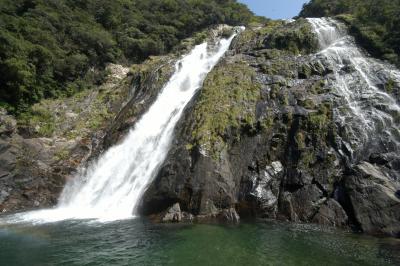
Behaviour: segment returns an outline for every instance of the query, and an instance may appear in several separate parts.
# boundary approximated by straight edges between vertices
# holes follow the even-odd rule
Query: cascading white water
[[[335,118],[346,136],[349,151],[361,154],[372,147],[378,147],[383,152],[400,152],[400,129],[399,124],[400,108],[395,99],[387,93],[379,89],[377,85],[389,80],[400,85],[400,72],[392,66],[366,56],[357,46],[352,37],[347,34],[340,23],[332,19],[326,18],[309,18],[308,20],[317,34],[322,51],[317,55],[318,59],[323,61],[332,68],[334,76],[330,84],[336,94],[340,99],[334,111]]]
[[[219,40],[217,44],[211,46],[206,43],[196,46],[191,52],[176,63],[174,74],[162,90],[155,102],[130,131],[121,143],[111,148],[100,157],[97,162],[89,167],[83,176],[79,176],[73,181],[68,183],[61,196],[58,207],[54,209],[30,212],[15,215],[9,218],[9,222],[51,222],[69,219],[95,219],[103,221],[117,220],[133,217],[137,211],[137,205],[146,188],[152,181],[168,152],[173,136],[174,128],[182,114],[185,107],[201,86],[206,76],[217,63],[227,50],[235,34],[231,38]]]

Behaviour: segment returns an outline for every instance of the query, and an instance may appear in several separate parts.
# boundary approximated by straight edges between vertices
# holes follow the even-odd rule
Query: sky
[[[257,15],[263,16],[274,19],[284,19],[291,18],[297,15],[300,11],[304,3],[309,2],[309,0],[239,0],[238,2],[244,3]]]

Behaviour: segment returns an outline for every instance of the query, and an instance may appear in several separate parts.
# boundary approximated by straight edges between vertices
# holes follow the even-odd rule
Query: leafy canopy
[[[183,39],[211,25],[225,23],[233,25],[246,24],[253,18],[253,14],[243,5],[233,0],[77,0],[0,0],[0,105],[15,113],[22,111],[34,103],[46,98],[70,95],[102,81],[105,64],[110,62],[125,63],[139,63],[149,56],[167,53]]]

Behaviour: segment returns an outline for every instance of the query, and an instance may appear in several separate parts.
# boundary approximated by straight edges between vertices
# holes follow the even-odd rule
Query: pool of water
[[[272,222],[266,223],[242,223],[234,225],[189,224],[185,225],[171,224],[153,224],[143,219],[134,219],[108,223],[69,221],[49,224],[35,225],[0,225],[0,265],[132,265],[299,265],[400,265],[400,241],[395,239],[376,238],[330,229],[325,229],[312,225],[297,225]]]

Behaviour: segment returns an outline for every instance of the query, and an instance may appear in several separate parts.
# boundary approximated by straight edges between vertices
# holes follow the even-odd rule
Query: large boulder
[[[339,227],[344,227],[348,225],[349,223],[348,217],[346,213],[342,207],[337,201],[333,199],[330,199],[321,205],[319,209],[317,214],[313,217],[312,222],[323,225]]]
[[[346,178],[346,184],[347,190],[354,208],[355,216],[361,225],[364,231],[370,233],[384,233],[396,236],[400,235],[400,199],[396,194],[400,188],[400,183],[390,178],[387,174],[384,168],[365,162],[363,162],[357,165],[355,174]]]

